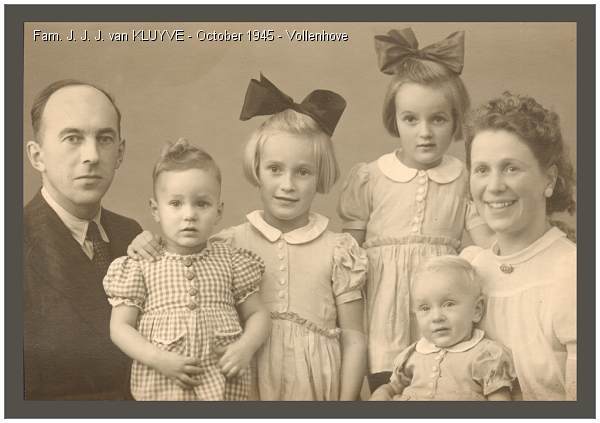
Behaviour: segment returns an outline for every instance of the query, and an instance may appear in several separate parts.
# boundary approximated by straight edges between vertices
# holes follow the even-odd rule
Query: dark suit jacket
[[[25,399],[43,400],[48,399],[130,399],[129,384],[130,361],[111,341],[109,335],[109,324],[111,309],[102,285],[104,275],[97,271],[90,260],[57,215],[38,193],[24,209],[24,369]],[[101,215],[101,224],[109,236],[112,259],[126,254],[127,246],[142,229],[137,222],[103,209]]]

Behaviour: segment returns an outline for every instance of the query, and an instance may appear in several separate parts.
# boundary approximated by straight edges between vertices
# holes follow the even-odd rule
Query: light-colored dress
[[[424,258],[448,254],[456,254],[460,246],[463,232],[484,223],[468,200],[468,173],[463,163],[452,156],[444,156],[439,166],[426,170],[418,170],[405,166],[393,151],[368,164],[360,163],[352,169],[342,190],[338,210],[343,222],[343,229],[366,230],[364,246],[367,251],[369,262],[367,289],[367,318],[369,371],[373,373],[391,371],[394,358],[412,342],[419,338],[416,322],[411,323],[409,291],[409,282],[413,271]]]
[[[304,227],[284,233],[266,223],[262,216],[262,211],[255,211],[247,215],[247,223],[224,230],[213,238],[220,240],[227,240],[237,247],[250,248],[263,258],[266,270],[261,285],[261,297],[272,316],[272,328],[270,337],[257,353],[258,388],[261,400],[339,400],[340,387],[341,353],[340,346],[340,330],[337,325],[337,305],[362,299],[361,289],[364,285],[367,262],[366,255],[351,236],[327,230],[328,218],[311,212],[308,224]]]
[[[394,361],[394,369],[390,380],[405,387],[401,394],[394,396],[393,400],[474,401],[483,401],[489,395],[503,388],[512,390],[516,377],[510,352],[500,344],[484,337],[485,333],[479,329],[474,329],[471,339],[447,348],[440,348],[424,338],[405,349]]]
[[[243,334],[236,307],[257,290],[264,268],[262,260],[250,251],[239,249],[232,249],[224,243],[214,243],[200,253],[191,255],[182,255],[164,252],[157,261],[137,261],[127,257],[120,257],[111,264],[103,283],[110,302],[114,307],[123,304],[138,307],[141,312],[138,329],[142,336],[161,349],[200,359],[202,384],[192,389],[183,389],[159,372],[134,360],[132,365],[131,384],[132,395],[137,400],[244,400],[248,398],[250,377],[249,372],[244,376],[227,380],[221,372],[213,348],[217,346],[224,347],[238,339]]]
[[[483,290],[487,297],[486,314],[480,325],[490,337],[511,349],[522,393],[522,400],[565,400],[565,372],[568,344],[576,344],[576,300],[577,270],[576,247],[560,229],[553,227],[540,238],[523,250],[514,254],[499,256],[496,243],[489,250],[473,246],[467,248],[460,254],[471,262],[483,281]]]

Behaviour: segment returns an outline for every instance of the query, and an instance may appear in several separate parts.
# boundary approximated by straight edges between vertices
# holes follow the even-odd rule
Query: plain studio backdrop
[[[556,111],[561,118],[563,134],[573,166],[576,158],[576,23],[371,23],[210,23],[48,23],[38,22],[25,24],[24,77],[24,143],[33,138],[29,113],[35,95],[48,84],[59,79],[72,78],[95,83],[113,94],[122,113],[122,135],[126,140],[125,159],[103,201],[104,207],[136,219],[145,229],[158,230],[150,215],[148,201],[152,194],[152,168],[164,143],[184,137],[207,150],[216,160],[223,173],[223,197],[225,212],[218,229],[241,223],[246,213],[261,207],[257,189],[244,179],[241,163],[243,146],[251,133],[267,117],[257,117],[242,123],[239,116],[248,82],[262,73],[298,103],[313,89],[329,89],[341,94],[348,104],[333,137],[342,177],[328,195],[318,195],[312,209],[329,217],[333,231],[341,229],[336,210],[340,190],[350,169],[355,163],[371,161],[397,147],[397,139],[389,135],[383,127],[381,113],[384,96],[391,77],[378,71],[373,37],[392,29],[413,28],[421,48],[460,30],[465,30],[465,58],[462,76],[475,107],[506,90],[535,97],[541,104]],[[187,38],[182,42],[132,42],[132,30],[184,30]],[[286,31],[346,32],[350,40],[332,42],[288,41]],[[94,37],[100,29],[107,40],[109,32],[128,33],[129,41],[69,42],[65,40],[71,28],[78,37],[85,30]],[[24,155],[23,198],[25,205],[39,189],[41,179]],[[195,37],[198,30],[244,32],[244,41],[216,42],[200,41]],[[275,41],[247,41],[246,31],[274,29]],[[34,29],[60,33],[64,41],[56,42],[33,41]],[[453,143],[449,152],[462,160],[465,155],[463,142]],[[575,217],[562,217],[575,228]]]

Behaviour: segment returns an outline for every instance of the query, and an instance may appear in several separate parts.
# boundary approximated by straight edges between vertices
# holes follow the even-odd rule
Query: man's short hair
[[[117,129],[120,136],[121,130],[121,113],[112,95],[103,89],[96,85],[89,83],[73,79],[64,79],[52,83],[45,88],[38,94],[33,103],[31,110],[31,120],[35,138],[37,142],[41,141],[38,136],[41,126],[44,109],[49,99],[54,93],[63,88],[71,86],[88,86],[96,89],[105,95],[109,100],[113,106],[117,114]]]

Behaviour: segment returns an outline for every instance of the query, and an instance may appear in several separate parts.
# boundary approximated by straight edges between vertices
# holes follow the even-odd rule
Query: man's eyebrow
[[[105,128],[102,128],[97,131],[97,133],[102,134],[111,134],[116,135],[117,133],[118,132],[114,129],[109,127]]]
[[[73,133],[80,134],[83,132],[82,130],[77,128],[68,127],[63,129],[59,132],[59,137],[61,137],[67,134],[71,134]]]

